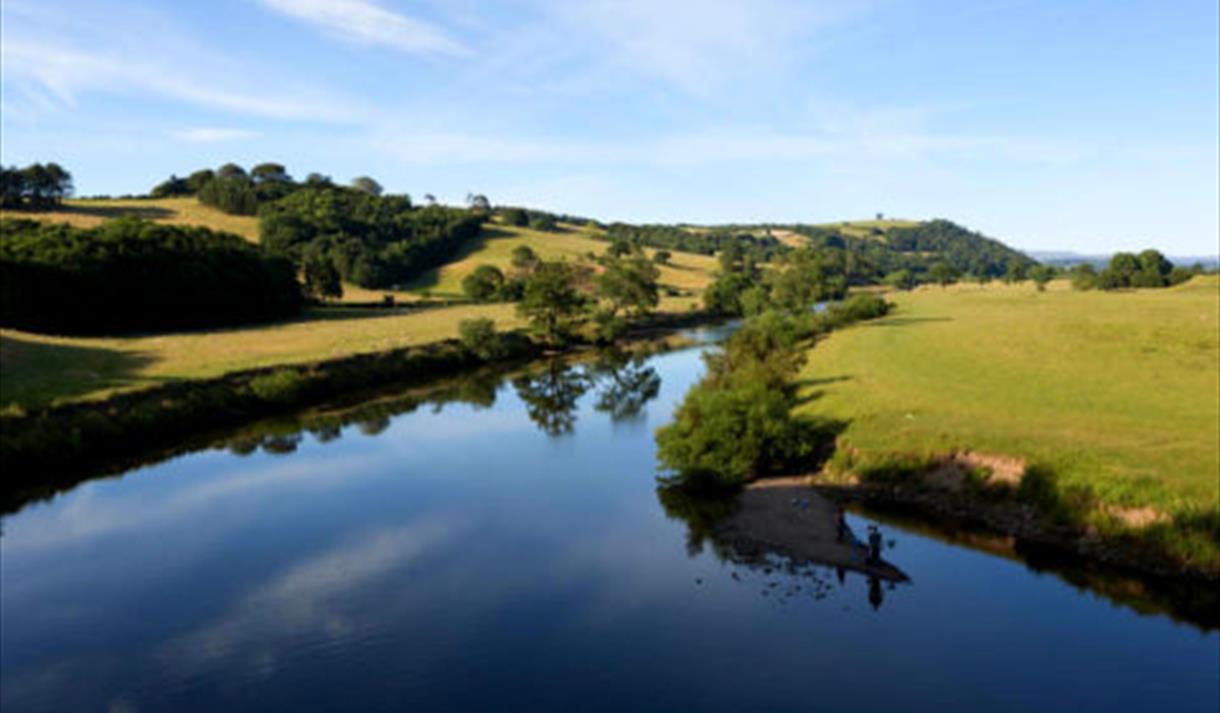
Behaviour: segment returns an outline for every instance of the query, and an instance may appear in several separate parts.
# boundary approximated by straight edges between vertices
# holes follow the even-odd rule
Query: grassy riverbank
[[[1201,277],[1177,288],[1116,293],[1074,292],[1061,283],[1040,294],[1029,285],[928,288],[891,295],[898,307],[891,317],[836,333],[816,346],[803,373],[805,413],[847,421],[833,468],[890,475],[933,462],[938,455],[962,451],[1010,456],[1053,486],[1051,496],[1074,511],[1082,525],[1106,532],[1156,531],[1172,541],[1167,544],[1187,557],[1220,560],[1214,529],[1220,484],[1220,286],[1215,277]],[[1199,533],[1176,538],[1185,522]]]

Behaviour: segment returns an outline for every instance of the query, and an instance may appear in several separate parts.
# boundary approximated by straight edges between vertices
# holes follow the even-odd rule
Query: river
[[[1220,637],[1212,622],[1149,597],[1128,581],[987,552],[975,539],[889,517],[854,511],[847,519],[855,532],[877,523],[887,539],[886,555],[911,581],[884,586],[849,571],[734,561],[710,540],[696,518],[666,510],[657,496],[653,434],[702,371],[698,348],[648,358],[551,365],[515,379],[483,374],[430,394],[383,395],[358,406],[256,425],[170,460],[90,482],[4,517],[0,539],[0,707],[7,713],[27,711],[428,711],[451,710],[636,711],[986,711],[1220,710]]]

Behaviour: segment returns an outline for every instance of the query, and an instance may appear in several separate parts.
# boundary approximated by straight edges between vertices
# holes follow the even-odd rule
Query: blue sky
[[[1174,254],[1215,254],[1218,240],[1218,22],[1216,1],[924,0],[501,0],[211,0],[204,2],[113,0],[3,0],[0,21],[0,157],[6,165],[53,159],[73,170],[79,194],[142,193],[167,175],[225,162],[281,161],[299,178],[315,170],[342,180],[372,174],[390,190],[459,203],[469,191],[486,193],[495,203],[528,205],[610,220],[685,222],[828,221],[886,215],[914,218],[947,217],[1023,248],[1094,252],[1154,245]]]

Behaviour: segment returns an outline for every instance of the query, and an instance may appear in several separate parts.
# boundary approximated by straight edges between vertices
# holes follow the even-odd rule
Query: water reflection
[[[428,406],[433,413],[440,413],[446,405],[458,403],[484,409],[494,407],[500,388],[510,384],[516,395],[525,404],[527,418],[547,436],[560,437],[573,433],[577,423],[580,399],[593,390],[595,394],[594,410],[607,415],[615,423],[637,420],[644,414],[645,406],[659,395],[663,381],[656,369],[648,365],[648,355],[616,350],[602,350],[591,361],[581,362],[565,359],[556,359],[516,374],[489,369],[449,380],[441,385],[373,399],[354,406],[326,407],[293,416],[267,420],[250,425],[222,440],[222,446],[235,455],[249,455],[259,450],[272,456],[294,453],[307,432],[324,444],[340,440],[344,427],[355,426],[362,435],[376,436],[384,432],[395,418]]]
[[[893,591],[897,584],[911,581],[901,570],[880,557],[881,551],[897,546],[893,538],[883,543],[874,525],[869,525],[870,542],[861,542],[844,522],[841,536],[836,507],[809,492],[782,507],[789,512],[776,512],[776,503],[788,500],[792,490],[783,487],[760,489],[692,489],[664,479],[656,491],[657,499],[668,517],[686,524],[686,554],[693,559],[709,548],[716,558],[730,569],[731,581],[757,587],[759,595],[785,602],[795,599],[824,600],[832,588],[832,572],[840,589],[847,586],[847,572],[853,572],[867,582],[866,599],[873,612],[881,608],[888,591]],[[787,525],[751,530],[748,521],[761,515],[770,520],[788,520]]]

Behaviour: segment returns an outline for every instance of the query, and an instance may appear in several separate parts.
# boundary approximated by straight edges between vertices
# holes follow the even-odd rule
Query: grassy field
[[[881,237],[874,234],[874,229],[878,229],[884,233],[895,228],[913,227],[919,224],[919,221],[890,219],[881,220],[866,220],[848,221],[824,224],[818,227],[832,228],[850,237],[861,238]]]
[[[1150,505],[1169,514],[1197,506],[1215,510],[1220,493],[1220,284],[1214,276],[1198,278],[1177,288],[1116,293],[1076,292],[1057,282],[1044,294],[1029,285],[932,287],[890,296],[899,305],[892,317],[836,333],[816,346],[804,371],[807,412],[851,421],[843,435],[844,442],[866,454],[906,453],[931,454],[962,450],[1017,456],[1054,473],[1063,487],[1086,486],[1104,503],[1129,507]]]
[[[500,330],[522,326],[512,305],[466,305],[388,314],[381,311],[329,309],[315,310],[302,319],[275,325],[164,335],[106,338],[55,337],[0,329],[0,402],[33,405],[59,399],[103,397],[108,394],[177,379],[213,377],[232,371],[285,363],[304,362],[388,349],[455,337],[460,320],[475,317],[492,317]]]

